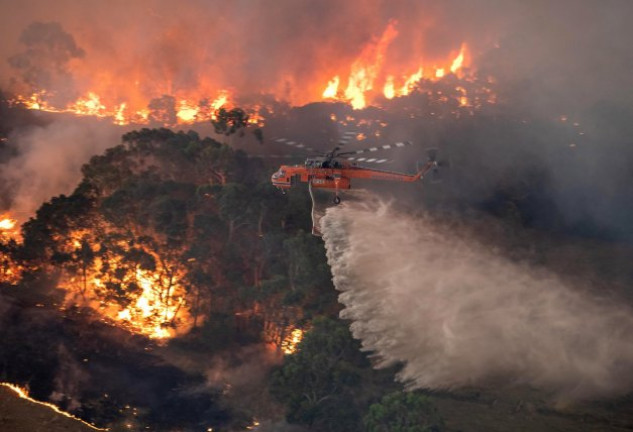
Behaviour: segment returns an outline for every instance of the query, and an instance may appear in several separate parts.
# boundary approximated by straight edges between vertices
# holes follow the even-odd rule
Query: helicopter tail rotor
[[[439,159],[440,153],[437,148],[429,148],[426,152],[427,158],[426,163],[421,167],[418,161],[418,171],[426,171],[423,177],[428,177],[431,183],[438,183],[444,180],[446,172],[446,168],[450,165],[448,159]]]

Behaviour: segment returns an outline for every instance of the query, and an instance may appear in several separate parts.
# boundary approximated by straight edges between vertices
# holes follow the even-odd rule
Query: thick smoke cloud
[[[355,337],[361,340],[364,349],[375,353],[378,366],[404,363],[398,378],[413,388],[450,389],[473,385],[495,385],[525,384],[552,392],[562,399],[620,395],[633,387],[633,344],[629,338],[633,327],[633,316],[629,308],[595,297],[577,287],[570,286],[551,272],[511,260],[492,248],[473,239],[466,230],[422,216],[415,217],[398,213],[386,204],[366,201],[362,204],[350,202],[328,211],[321,224],[336,288],[341,291],[340,300],[345,306],[341,316],[352,321],[351,329]]]
[[[46,89],[66,90],[71,87],[71,78],[68,68],[68,62],[75,58],[80,58],[84,57],[84,51],[77,46],[72,36],[64,31],[59,23],[50,22],[48,23],[34,22],[23,31],[20,37],[20,42],[25,46],[24,51],[10,57],[8,61],[11,66],[19,71],[22,84],[26,86],[31,92]]]
[[[123,130],[106,123],[89,119],[79,120],[72,117],[39,127],[33,127],[19,131],[9,137],[9,141],[15,143],[17,155],[0,166],[0,181],[4,192],[8,191],[11,196],[7,198],[12,214],[22,222],[32,216],[42,203],[59,194],[72,192],[81,179],[81,166],[87,162],[89,158],[118,143]]]

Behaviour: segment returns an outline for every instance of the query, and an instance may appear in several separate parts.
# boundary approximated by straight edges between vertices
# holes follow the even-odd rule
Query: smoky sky
[[[364,0],[344,2],[326,1],[190,1],[184,4],[172,1],[103,2],[66,0],[53,3],[42,1],[2,1],[1,29],[4,42],[0,55],[5,60],[24,51],[20,36],[34,22],[59,24],[86,54],[74,63],[90,65],[89,70],[111,70],[115,75],[143,81],[170,81],[161,88],[151,88],[157,93],[200,85],[210,76],[219,86],[251,92],[273,92],[279,96],[301,94],[303,85],[319,77],[344,73],[365,45],[379,37],[391,20],[397,22],[398,37],[389,48],[387,64],[406,65],[411,68],[421,60],[443,56],[467,42],[476,67],[501,79],[530,86],[528,94],[534,106],[587,102],[602,97],[630,96],[633,53],[629,43],[633,32],[627,22],[633,7],[628,1],[504,1],[490,0],[462,1],[406,1]],[[3,60],[1,67],[2,85],[6,86],[15,71]]]

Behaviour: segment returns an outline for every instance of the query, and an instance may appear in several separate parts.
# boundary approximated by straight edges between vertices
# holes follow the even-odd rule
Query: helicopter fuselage
[[[274,186],[282,190],[288,189],[298,182],[309,182],[313,188],[344,190],[351,188],[351,179],[355,178],[407,182],[413,182],[418,180],[433,166],[428,164],[419,172],[415,174],[407,174],[380,170],[363,167],[344,161],[330,160],[308,159],[304,165],[283,165],[271,176],[271,181]]]

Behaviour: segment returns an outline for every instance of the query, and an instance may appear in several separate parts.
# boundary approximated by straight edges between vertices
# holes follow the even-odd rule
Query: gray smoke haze
[[[339,299],[345,306],[340,316],[351,321],[351,329],[355,337],[361,340],[363,348],[375,354],[378,367],[399,363],[405,364],[397,378],[413,388],[450,389],[474,385],[503,385],[524,384],[551,392],[562,400],[620,395],[633,388],[633,342],[630,337],[633,327],[633,315],[629,308],[591,295],[588,290],[570,286],[551,272],[512,261],[492,248],[473,239],[466,230],[422,216],[416,217],[399,213],[386,204],[367,200],[363,203],[348,202],[328,210],[321,223],[335,286],[341,293]]]
[[[9,137],[9,142],[13,143],[17,155],[4,164],[0,164],[0,180],[3,190],[11,194],[7,199],[12,214],[22,222],[32,216],[42,203],[57,195],[71,193],[81,180],[81,168],[93,155],[98,154],[120,142],[122,128],[114,126],[106,122],[87,119],[69,118],[59,119],[49,125],[19,130]]]

